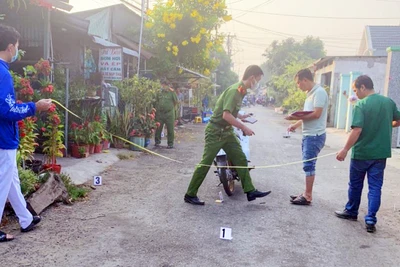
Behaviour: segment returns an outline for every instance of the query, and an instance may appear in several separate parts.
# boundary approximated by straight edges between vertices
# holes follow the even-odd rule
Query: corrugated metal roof
[[[383,50],[386,56],[386,50],[388,47],[400,45],[400,26],[367,26],[369,33],[371,43],[372,47],[370,47],[374,50]],[[375,52],[374,55],[376,55]]]
[[[90,25],[88,31],[89,34],[101,37],[103,39],[107,40],[111,40],[111,34],[109,24],[110,26],[111,20],[111,13],[109,9],[105,9],[88,17],[85,19],[90,21]]]

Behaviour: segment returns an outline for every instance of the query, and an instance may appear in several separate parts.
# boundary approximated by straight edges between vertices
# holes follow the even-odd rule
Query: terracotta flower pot
[[[73,144],[71,147],[71,156],[77,158],[84,158],[88,156],[89,154],[89,146],[87,145],[79,145]],[[84,149],[84,153],[83,154],[81,153],[82,149]]]
[[[55,164],[44,164],[43,166],[43,170],[47,170],[52,171],[59,174],[61,173],[61,165]]]
[[[110,142],[107,140],[103,140],[103,150],[106,150],[110,148]]]
[[[103,144],[96,144],[94,147],[94,153],[101,153],[102,152]]]
[[[94,154],[95,145],[94,144],[90,144],[89,147],[89,154]]]

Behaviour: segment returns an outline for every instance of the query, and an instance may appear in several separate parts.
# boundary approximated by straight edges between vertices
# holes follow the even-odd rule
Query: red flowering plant
[[[19,138],[20,140],[18,150],[18,159],[22,161],[22,164],[24,164],[26,160],[33,160],[33,154],[38,144],[36,141],[36,139],[38,135],[35,131],[36,129],[36,124],[37,118],[35,117],[29,117],[25,119],[18,122],[19,134]]]
[[[44,98],[50,98],[54,91],[54,87],[51,83],[50,81],[46,80],[40,80],[39,82],[41,86],[41,96]]]
[[[89,127],[88,123],[83,124],[79,124],[73,121],[70,127],[70,131],[69,134],[70,138],[74,141],[74,144],[78,146],[87,145],[89,140],[88,139],[89,132],[88,125]]]
[[[24,102],[28,102],[32,101],[34,93],[34,91],[31,85],[31,82],[29,78],[24,78],[13,72],[11,72],[13,78],[14,84],[15,89],[16,87],[17,94],[17,98],[22,101]]]
[[[43,137],[47,139],[43,143],[43,153],[47,156],[46,161],[48,164],[55,165],[56,163],[56,157],[62,157],[63,155],[61,149],[65,148],[63,141],[64,134],[63,129],[63,125],[61,124],[61,120],[59,115],[57,112],[56,105],[52,104],[47,113],[46,126],[42,128],[43,133]]]
[[[156,110],[153,108],[151,112],[146,115],[140,115],[138,119],[137,117],[134,124],[134,135],[130,135],[133,136],[143,136],[146,138],[151,138],[155,131],[160,125],[159,123],[155,121],[155,114]]]
[[[46,9],[51,9],[53,6],[46,0],[29,0],[29,2],[31,5],[35,5],[41,7],[48,8]],[[17,10],[23,3],[27,8],[27,0],[7,0],[8,5],[11,9],[17,7]]]
[[[30,3],[33,5],[40,6],[38,7],[43,7],[49,9],[53,8],[52,7],[52,5],[46,1],[44,0],[30,0]]]
[[[82,136],[81,132],[83,128],[83,126],[75,122],[72,122],[69,129],[70,129],[69,134],[70,139],[74,142],[75,145],[79,145],[82,144]]]
[[[40,59],[34,66],[34,67],[38,74],[41,74],[45,76],[49,76],[51,72],[51,66],[49,61],[48,60]]]

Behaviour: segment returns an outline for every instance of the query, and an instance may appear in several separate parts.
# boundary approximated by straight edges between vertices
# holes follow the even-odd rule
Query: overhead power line
[[[258,43],[251,42],[237,38],[235,39],[240,42],[245,43],[259,47],[264,48],[270,47],[269,46],[268,44]],[[341,46],[328,44],[324,44],[325,47],[332,48],[337,48],[353,50],[357,48],[354,47],[346,46]]]
[[[254,12],[253,10],[257,9],[258,8],[259,8],[264,5],[269,4],[275,1],[276,0],[266,0],[266,1],[248,10],[242,10],[243,12],[235,17],[238,18],[243,16],[250,12]]]
[[[244,10],[240,9],[230,8],[232,10],[236,11],[249,12],[261,14],[277,16],[294,17],[304,18],[315,19],[325,19],[346,20],[396,20],[400,19],[400,17],[340,17],[320,16],[315,16],[301,15],[291,14],[275,13],[259,11],[255,11],[251,9],[249,10]]]
[[[289,37],[298,37],[303,38],[311,35],[303,35],[293,34],[276,31],[254,25],[244,22],[237,20],[233,20],[235,21],[246,26],[266,32],[271,34],[288,38]],[[321,39],[334,40],[358,40],[360,39],[352,38],[338,38],[330,37],[316,36]]]

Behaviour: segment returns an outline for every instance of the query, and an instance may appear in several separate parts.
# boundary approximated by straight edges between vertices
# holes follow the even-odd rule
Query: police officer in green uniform
[[[214,112],[205,130],[205,146],[203,156],[200,164],[196,168],[186,194],[184,197],[185,202],[196,205],[205,205],[197,196],[197,192],[208,172],[209,168],[218,152],[221,148],[225,151],[229,158],[235,166],[247,166],[248,163],[245,155],[237,138],[234,134],[232,125],[242,130],[246,136],[252,136],[254,132],[235,118],[244,119],[249,115],[242,116],[238,113],[241,107],[242,101],[247,92],[247,88],[255,88],[263,75],[263,72],[259,66],[251,65],[245,71],[242,81],[231,86],[224,91],[218,99],[214,109]],[[238,168],[237,171],[241,181],[243,189],[247,196],[248,202],[258,198],[267,196],[271,191],[263,192],[256,190],[252,183],[248,168]]]
[[[165,123],[167,129],[168,135],[167,140],[168,144],[167,148],[173,148],[174,144],[174,128],[176,117],[176,107],[178,103],[177,95],[173,89],[169,87],[167,81],[162,81],[161,85],[162,85],[161,91],[158,93],[156,101],[156,122],[160,122],[160,126],[156,129],[155,136],[155,146],[159,146],[161,142],[161,133]]]

